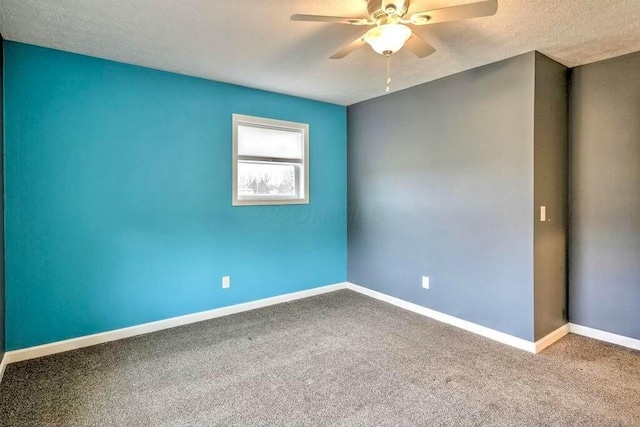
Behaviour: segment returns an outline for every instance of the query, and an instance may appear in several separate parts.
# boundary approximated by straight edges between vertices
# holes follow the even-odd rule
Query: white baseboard
[[[167,319],[106,332],[51,343],[13,351],[6,352],[2,364],[7,364],[36,358],[108,342],[198,322],[287,302],[327,293],[346,288],[346,282],[326,286],[235,305]]]
[[[394,297],[379,292],[351,283],[347,283],[347,288],[376,299],[392,304],[399,307],[451,325],[499,342],[533,353],[537,353],[537,343],[532,342],[486,327],[446,314]]]
[[[637,350],[640,350],[640,340],[604,331],[571,323],[569,325],[569,331],[575,334],[584,336],[611,343]]]
[[[6,352],[5,354],[0,362],[0,381],[1,383],[4,374],[7,363],[8,363],[7,360]]]
[[[394,297],[348,282],[344,282],[312,289],[254,301],[134,326],[125,328],[7,352],[0,363],[0,382],[7,364],[36,358],[130,337],[149,333],[238,313],[327,293],[343,289],[348,289],[402,308],[474,333],[501,343],[533,353],[538,353],[569,333],[573,333],[635,349],[640,350],[640,340],[635,339],[575,324],[564,325],[536,342],[532,342],[440,312]]]
[[[551,345],[565,336],[569,333],[569,323],[563,325],[554,331],[539,340],[535,342],[535,352],[538,353]]]

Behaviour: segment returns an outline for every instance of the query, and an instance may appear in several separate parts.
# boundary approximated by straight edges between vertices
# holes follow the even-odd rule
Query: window
[[[309,200],[308,155],[308,141],[309,125],[305,124],[290,122],[233,114],[233,205],[307,204]]]

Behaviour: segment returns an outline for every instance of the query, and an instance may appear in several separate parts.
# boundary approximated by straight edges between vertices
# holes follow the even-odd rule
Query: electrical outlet
[[[225,289],[229,288],[230,286],[230,276],[224,276],[222,279],[222,288]]]
[[[423,276],[422,279],[422,288],[427,289],[429,289],[430,285],[429,281],[429,277],[425,276]]]

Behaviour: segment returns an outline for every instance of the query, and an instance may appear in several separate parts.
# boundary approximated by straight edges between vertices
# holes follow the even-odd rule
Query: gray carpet
[[[640,425],[640,353],[571,334],[539,355],[529,354],[349,291],[340,291],[325,295],[8,366],[0,388],[0,424],[5,425],[120,425],[125,426],[206,425],[281,426],[290,425],[375,426],[500,425],[522,426],[541,425]]]

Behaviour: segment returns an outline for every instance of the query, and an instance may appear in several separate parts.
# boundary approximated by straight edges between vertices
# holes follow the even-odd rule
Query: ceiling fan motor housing
[[[372,21],[376,22],[380,19],[390,16],[394,16],[403,17],[407,13],[410,4],[410,0],[368,0],[368,12]]]

